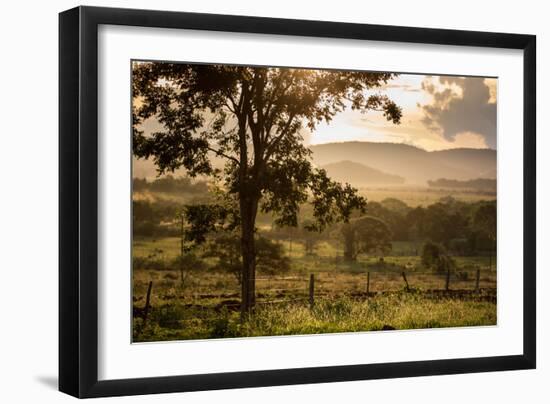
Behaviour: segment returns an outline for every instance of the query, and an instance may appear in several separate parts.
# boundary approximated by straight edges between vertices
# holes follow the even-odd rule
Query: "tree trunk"
[[[355,262],[357,258],[357,254],[355,246],[354,237],[348,237],[350,238],[346,238],[345,242],[344,251],[344,260],[348,262]]]
[[[346,224],[342,232],[344,240],[344,261],[348,262],[352,262],[356,260],[356,255],[357,257],[355,246],[355,233],[350,224]]]
[[[242,318],[248,315],[255,305],[255,277],[256,261],[255,240],[254,236],[255,224],[258,202],[258,198],[245,198],[240,201],[241,219],[241,248],[243,268],[242,267],[241,298],[241,314]]]

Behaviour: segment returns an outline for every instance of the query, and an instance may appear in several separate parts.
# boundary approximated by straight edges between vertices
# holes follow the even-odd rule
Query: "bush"
[[[179,329],[181,326],[180,321],[183,316],[182,310],[177,307],[173,305],[165,305],[155,310],[152,314],[153,319],[155,320],[160,327],[164,328]]]
[[[227,338],[236,337],[240,336],[239,329],[239,323],[230,319],[229,314],[226,309],[220,313],[220,317],[216,319],[210,324],[211,326],[209,338]]]
[[[265,237],[259,236],[256,241],[257,259],[257,266],[258,272],[271,275],[286,273],[290,270],[290,259],[284,255],[283,247],[279,244]]]
[[[431,242],[426,242],[423,247],[422,251],[421,260],[423,266],[430,269],[434,270],[437,272],[446,272],[450,270],[454,270],[456,266],[453,259],[448,255],[445,249],[442,245]]]

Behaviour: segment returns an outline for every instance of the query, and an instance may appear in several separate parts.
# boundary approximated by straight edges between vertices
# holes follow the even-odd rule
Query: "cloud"
[[[469,78],[440,76],[438,80],[434,78],[429,78],[423,81],[422,88],[433,97],[430,104],[420,105],[424,115],[422,119],[423,124],[434,132],[438,132],[448,141],[454,142],[461,133],[477,134],[483,137],[487,146],[496,149],[496,97],[492,92],[495,87],[491,81],[481,78],[467,77]]]
[[[389,84],[382,85],[380,88],[384,90],[391,89],[399,89],[406,92],[421,92],[423,88],[420,88],[411,84],[403,84],[387,83]]]

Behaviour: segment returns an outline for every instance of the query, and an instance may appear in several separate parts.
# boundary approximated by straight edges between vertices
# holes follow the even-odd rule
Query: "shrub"
[[[442,245],[431,242],[426,242],[423,247],[422,251],[421,262],[424,267],[429,268],[438,272],[446,272],[450,270],[454,270],[456,266],[453,259],[448,255],[445,249]]]

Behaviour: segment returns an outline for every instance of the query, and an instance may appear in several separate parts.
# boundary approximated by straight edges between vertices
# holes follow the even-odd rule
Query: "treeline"
[[[367,209],[368,214],[380,219],[388,225],[392,233],[392,241],[431,241],[442,244],[450,251],[460,254],[465,254],[496,249],[496,201],[483,201],[470,203],[459,201],[451,197],[445,197],[439,201],[426,207],[421,206],[414,208],[409,207],[404,203],[394,198],[386,199],[380,203],[374,202],[369,203]]]
[[[137,236],[161,237],[164,236],[178,236],[182,233],[177,222],[184,205],[181,201],[182,197],[188,201],[185,203],[202,202],[208,198],[209,192],[208,184],[203,181],[194,181],[188,177],[175,177],[169,175],[150,181],[145,178],[133,178],[133,191],[134,195],[146,191],[154,193],[160,193],[169,194],[180,199],[169,197],[141,198],[134,199],[132,205],[133,227],[133,234]]]
[[[496,191],[497,184],[495,179],[491,179],[481,178],[463,181],[459,180],[442,178],[432,181],[428,181],[428,186],[435,188],[449,188],[470,189],[484,191],[490,190],[492,191]]]
[[[317,242],[336,240],[344,242],[347,258],[354,260],[358,253],[378,253],[382,255],[392,252],[391,241],[409,241],[421,245],[427,242],[433,242],[443,246],[448,253],[459,255],[474,255],[480,252],[494,251],[496,247],[496,201],[483,201],[470,203],[459,201],[451,197],[446,197],[429,206],[412,208],[400,200],[391,197],[380,202],[368,202],[366,213],[352,218],[348,224],[340,224],[333,226],[322,233],[307,231],[308,220],[303,220],[299,227],[293,228],[272,229],[269,233],[271,238],[293,240],[304,244],[307,254],[313,254]]]
[[[178,229],[176,222],[181,211],[182,207],[179,203],[167,200],[152,202],[145,200],[134,200],[132,204],[133,230],[133,236],[159,237],[166,236],[179,236],[181,232]]]
[[[259,232],[269,238],[277,240],[294,240],[304,245],[307,254],[314,254],[316,244],[321,241],[344,241],[351,238],[357,246],[349,252],[352,256],[362,252],[387,251],[391,241],[408,241],[420,244],[430,241],[440,244],[450,253],[460,255],[473,255],[480,252],[494,251],[496,247],[496,201],[463,202],[450,197],[446,197],[431,205],[413,208],[397,198],[388,198],[380,202],[368,202],[366,214],[357,214],[345,228],[343,224],[337,224],[320,233],[308,230],[311,225],[308,208],[303,210],[298,227],[278,228],[272,225],[269,216],[261,218],[262,227]],[[185,204],[173,200],[168,199],[156,201],[133,200],[133,235],[138,236],[160,237],[181,235],[180,215]],[[158,179],[163,184],[184,184],[195,187],[191,182],[172,179]],[[174,189],[169,186],[165,189]],[[150,186],[154,183],[146,183]]]
[[[144,191],[159,192],[174,194],[185,194],[200,195],[208,193],[208,186],[206,182],[202,181],[194,181],[187,177],[175,177],[169,175],[149,181],[145,178],[133,178],[133,191],[136,192]]]

